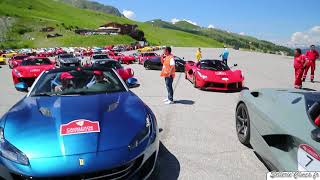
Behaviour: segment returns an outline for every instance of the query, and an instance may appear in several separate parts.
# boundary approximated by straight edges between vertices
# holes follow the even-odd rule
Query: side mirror
[[[23,82],[19,82],[21,83],[17,83],[15,86],[16,90],[22,92],[28,92],[28,85],[25,83]]]
[[[139,81],[135,78],[131,78],[127,79],[126,83],[129,88],[133,88],[138,87],[141,85],[137,82]]]
[[[316,142],[320,142],[320,129],[318,128],[316,129],[315,129],[311,131],[311,135],[312,139],[316,141]]]
[[[232,66],[228,68],[233,68],[239,66],[236,64],[235,64]]]
[[[182,57],[183,60],[186,58]]]

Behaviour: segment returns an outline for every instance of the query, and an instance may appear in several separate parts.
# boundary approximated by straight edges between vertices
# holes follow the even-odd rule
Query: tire
[[[150,70],[150,65],[149,64],[145,62],[144,64],[144,68],[147,70]]]
[[[12,63],[8,63],[10,69],[13,69]]]
[[[248,147],[250,147],[250,119],[247,107],[246,106],[244,103],[242,103],[237,106],[235,115],[236,123],[236,130],[239,141],[244,145]]]
[[[187,76],[187,72],[185,72],[185,79],[188,80]]]

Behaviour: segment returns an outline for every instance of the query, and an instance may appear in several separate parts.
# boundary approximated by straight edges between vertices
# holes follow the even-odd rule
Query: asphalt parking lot
[[[178,73],[174,81],[174,96],[176,103],[172,105],[164,105],[162,101],[166,96],[166,91],[164,81],[159,75],[160,71],[145,70],[140,64],[128,65],[133,68],[141,86],[131,90],[143,99],[144,102],[149,105],[156,115],[160,126],[163,130],[160,136],[161,144],[158,164],[157,168],[150,179],[163,179],[167,180],[176,179],[217,179],[221,180],[228,179],[265,179],[265,175],[267,171],[266,167],[259,160],[252,150],[240,144],[236,136],[234,114],[236,104],[239,93],[229,93],[202,91],[194,88],[190,82],[184,79],[184,73]],[[251,52],[235,51],[231,50],[229,64],[238,64],[237,68],[242,70],[245,77],[245,86],[251,89],[271,87],[272,88],[288,88],[292,87],[293,81],[293,59],[289,57]],[[11,76],[11,71],[7,66],[3,66],[0,70],[1,79],[0,87],[1,91],[0,100],[0,117],[13,105],[26,94],[17,92],[14,88]],[[183,57],[187,60],[193,60],[196,48],[173,48],[173,53],[179,57]],[[203,58],[218,58],[221,49],[202,49],[203,53]],[[312,83],[307,80],[304,87],[311,89],[319,90],[319,75],[316,71],[316,82]]]

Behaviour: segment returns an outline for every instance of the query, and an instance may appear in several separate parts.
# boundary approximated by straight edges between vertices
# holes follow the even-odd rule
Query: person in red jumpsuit
[[[295,76],[295,80],[294,87],[298,89],[301,89],[302,87],[302,81],[304,70],[306,66],[307,63],[305,55],[303,55],[301,50],[300,48],[296,48],[294,52],[294,62]]]
[[[316,65],[316,61],[319,57],[319,53],[318,52],[315,48],[315,45],[311,45],[310,48],[311,49],[306,52],[306,57],[308,61],[308,63],[305,69],[303,77],[303,81],[305,81],[305,79],[306,79],[309,68],[311,67],[311,74],[310,78],[312,83],[314,82],[314,74]]]

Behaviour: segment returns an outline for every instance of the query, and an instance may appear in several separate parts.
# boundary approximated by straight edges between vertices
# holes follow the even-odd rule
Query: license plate
[[[320,171],[320,156],[313,148],[308,145],[304,144],[303,144],[299,146],[297,157],[298,163],[298,170],[301,171]]]
[[[74,64],[70,64],[71,67],[74,67],[76,65]]]

